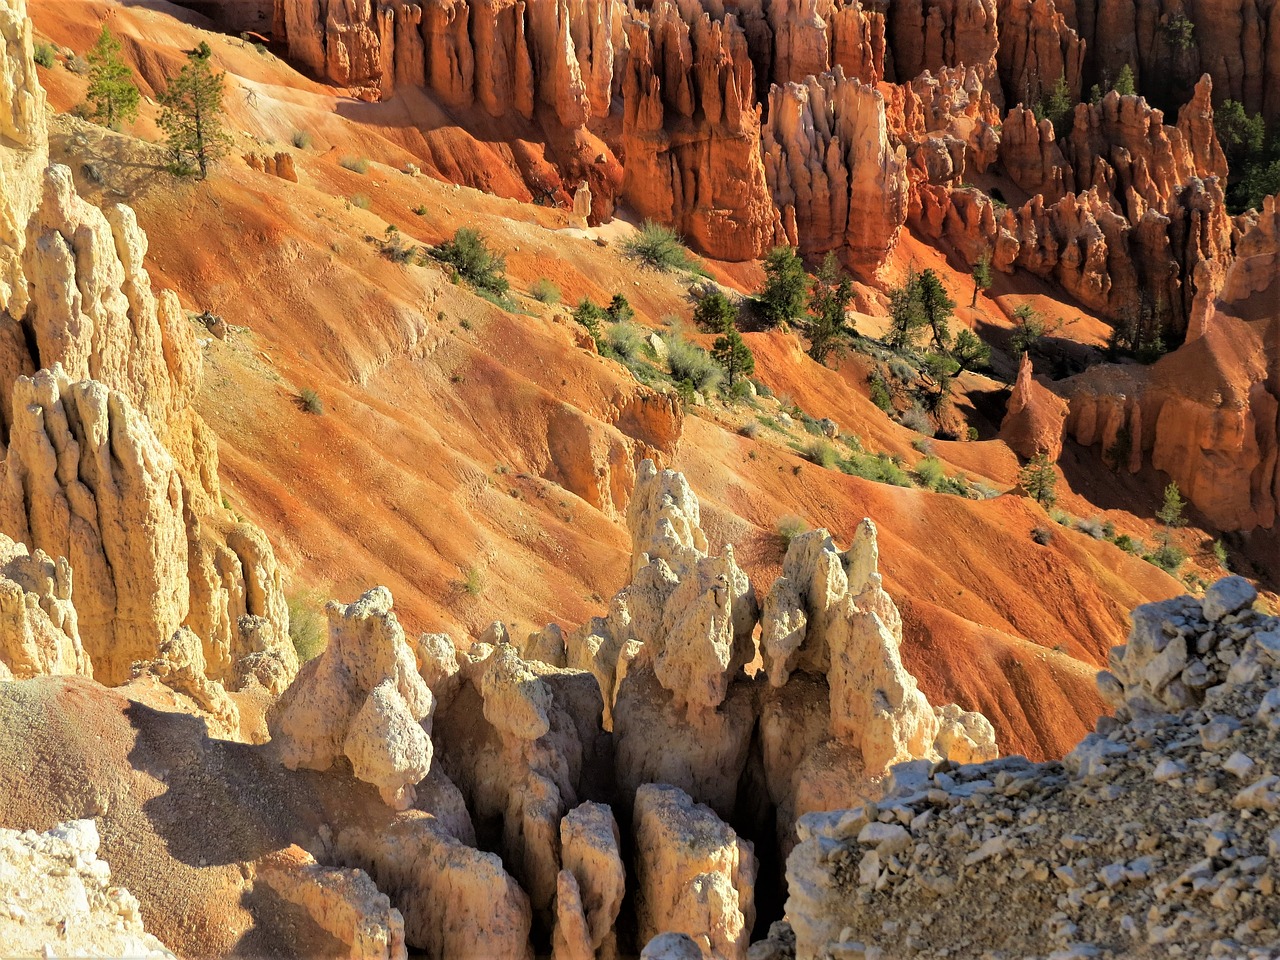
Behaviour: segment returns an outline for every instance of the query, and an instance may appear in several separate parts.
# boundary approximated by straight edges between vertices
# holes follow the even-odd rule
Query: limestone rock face
[[[270,854],[254,863],[254,880],[270,888],[280,898],[303,908],[323,929],[350,948],[350,956],[362,960],[406,960],[404,921],[399,910],[391,906],[388,896],[380,891],[362,870],[329,867],[319,864],[308,853],[295,845]]]
[[[25,0],[4,0],[0,5],[0,315],[20,316],[25,309],[28,295],[22,260],[26,224],[41,200],[40,173],[48,165],[48,138],[45,111],[45,94],[38,81],[33,56],[30,21],[27,17]]]
[[[649,11],[635,11],[625,22],[628,50],[623,82],[623,149],[626,159],[622,194],[640,216],[670,225],[708,256],[735,261],[760,257],[780,234],[759,150],[760,120],[754,101],[754,73],[745,33],[733,13],[716,19],[696,5],[657,0]]]
[[[557,878],[556,917],[553,955],[559,960],[610,960],[618,956],[615,927],[625,892],[625,871],[620,854],[618,827],[609,806],[587,802],[571,810],[561,822],[560,832],[562,868]]]
[[[158,657],[149,665],[148,670],[169,688],[190,698],[211,723],[211,727],[229,739],[235,739],[239,733],[239,710],[220,683],[207,679],[207,668],[200,639],[187,628],[179,628],[170,639],[160,646]]]
[[[1087,952],[1084,944],[1133,941],[1163,951],[1206,957],[1228,939],[1242,955],[1271,950],[1280,918],[1265,871],[1280,836],[1280,779],[1274,775],[1280,719],[1280,620],[1249,608],[1257,592],[1239,577],[1210,586],[1202,603],[1189,596],[1138,607],[1129,643],[1112,651],[1111,670],[1099,673],[1099,690],[1117,709],[1060,762],[1033,764],[1020,757],[941,767],[921,761],[896,766],[886,796],[872,804],[804,817],[798,827],[802,841],[789,858],[786,920],[795,933],[795,956],[837,955],[856,942],[860,952],[892,954],[926,902],[933,921],[913,928],[912,951],[921,956],[941,956],[962,940],[983,954],[1049,955]],[[1235,893],[1183,900],[1177,921],[1158,907],[1169,895],[1213,880],[1216,861],[1230,844],[1236,864],[1256,865],[1219,878]],[[1103,908],[1081,911],[1067,926],[1028,919],[1045,896],[1074,900],[1096,885]],[[1026,829],[1042,817],[1052,830]]]
[[[1274,271],[1278,216],[1276,201],[1269,198],[1257,222],[1250,222],[1236,244],[1242,254],[1198,294],[1193,316],[1198,318],[1186,344],[1148,367],[1091,370],[1061,383],[1059,388],[1070,406],[1065,430],[1084,446],[1099,445],[1106,457],[1123,435],[1129,452],[1128,462],[1120,465],[1135,473],[1147,461],[1169,474],[1188,498],[1219,528],[1244,530],[1273,525],[1280,491],[1272,461],[1279,445],[1276,410],[1280,408],[1280,387],[1272,372],[1280,345],[1274,338]]]
[[[418,673],[414,658],[392,608],[392,596],[385,587],[372,589],[349,606],[332,602],[326,607],[329,623],[329,643],[323,652],[305,665],[269,715],[269,729],[282,763],[290,769],[329,770],[341,755],[349,760],[357,777],[376,786],[385,802],[397,809],[407,809],[415,800],[414,786],[428,774],[432,758],[429,724],[434,704],[431,692]]]
[[[704,957],[744,960],[754,919],[754,890],[757,870],[752,844],[741,839],[706,806],[695,803],[679,788],[650,783],[637,790],[635,802],[636,883],[638,939],[646,943],[662,932],[686,933],[700,946]]]
[[[1064,421],[1068,412],[1067,404],[1049,389],[1034,379],[1030,357],[1024,353],[1020,363],[1017,378],[1001,426],[1001,438],[1021,457],[1028,459],[1042,453],[1055,463],[1062,451]]]
[[[1037,121],[1033,112],[1019,105],[1010,110],[1004,119],[999,149],[1000,160],[1011,179],[1029,194],[1042,196],[1045,203],[1052,204],[1062,197],[1066,190],[1066,178],[1073,175],[1056,140],[1052,123],[1047,120]]]
[[[92,677],[92,664],[82,645],[72,594],[72,569],[64,557],[53,560],[41,549],[32,554],[23,546],[0,533],[0,662],[12,680],[42,675],[78,675]]]
[[[533,957],[529,941],[531,917],[528,897],[504,869],[500,857],[469,847],[448,833],[437,819],[418,810],[399,814],[386,828],[349,827],[339,832],[332,847],[335,861],[365,871],[403,917],[405,943],[432,959],[508,957],[518,960]]]
[[[1063,78],[1073,102],[1079,102],[1084,72],[1086,45],[1053,0],[1003,0],[999,4],[999,47],[997,52],[1000,80],[1008,103],[1035,104],[1051,91],[1059,78]],[[1070,4],[1064,5],[1071,14],[1075,12]]]
[[[897,82],[908,82],[926,70],[936,73],[940,68],[964,65],[978,70],[985,80],[994,81],[996,76],[997,30],[997,0],[909,0],[890,5],[888,30]]]
[[[612,764],[611,743],[602,728],[602,698],[595,677],[581,670],[556,668],[542,662],[524,662],[511,644],[475,645],[460,668],[461,684],[434,720],[440,762],[459,787],[475,817],[478,835],[503,852],[504,861],[528,895],[538,921],[549,929],[557,916],[556,898],[561,882],[563,818],[583,801],[603,798]],[[585,874],[574,878],[580,898],[589,898],[591,887]]]
[[[833,72],[795,84],[774,87],[770,94],[769,115],[762,141],[767,182],[787,228],[789,241],[806,253],[818,254],[835,249],[849,265],[868,271],[879,265],[891,250],[907,214],[906,154],[890,142],[883,95],[874,87],[846,77],[838,66]]]
[[[77,574],[76,606],[81,635],[101,681],[117,684],[128,678],[133,659],[149,659],[185,620],[190,609],[183,487],[172,459],[144,419],[123,396],[94,381],[71,383],[60,367],[18,380],[14,390],[13,420],[8,455],[0,471],[0,526],[18,540],[68,560]]]
[[[155,937],[145,931],[137,899],[126,888],[110,885],[110,866],[97,856],[100,840],[94,820],[77,820],[57,825],[45,833],[0,829],[0,896],[8,907],[3,928],[5,952],[17,956],[121,956],[144,958],[174,958],[173,954]]]

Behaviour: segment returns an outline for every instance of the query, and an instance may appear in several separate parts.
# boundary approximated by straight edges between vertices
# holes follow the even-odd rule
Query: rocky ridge
[[[1098,673],[1099,690],[1117,708],[1060,763],[1032,764],[1017,756],[977,765],[908,763],[894,769],[892,786],[881,801],[842,812],[812,815],[801,820],[802,841],[789,862],[788,919],[796,937],[796,956],[935,956],[1013,951],[1022,956],[1272,956],[1280,920],[1274,895],[1280,840],[1280,792],[1275,774],[1277,727],[1280,723],[1280,620],[1250,609],[1257,593],[1244,579],[1231,576],[1210,588],[1202,601],[1186,597],[1137,608],[1128,645],[1112,650],[1111,670]]]

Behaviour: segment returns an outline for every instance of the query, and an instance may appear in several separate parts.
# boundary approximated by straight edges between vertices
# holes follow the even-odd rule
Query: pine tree
[[[764,266],[766,277],[765,287],[757,298],[763,318],[770,326],[797,319],[803,314],[807,303],[808,280],[801,260],[792,247],[781,246],[770,250],[765,259]]]
[[[194,161],[202,180],[207,176],[209,166],[226,154],[231,139],[222,129],[224,73],[214,73],[210,62],[212,52],[207,42],[202,42],[196,49],[188,52],[188,61],[177,77],[171,79],[160,99],[162,111],[159,123],[166,135],[176,167],[187,167]]]
[[[885,338],[886,342],[892,349],[901,350],[913,346],[916,332],[929,323],[920,294],[920,276],[911,269],[904,284],[890,291],[890,304],[891,326]]]
[[[1046,95],[1043,96],[1035,112],[1039,119],[1049,119],[1054,129],[1056,138],[1060,140],[1066,137],[1070,131],[1074,108],[1074,102],[1064,75],[1060,75]]]
[[[922,307],[928,323],[931,328],[933,340],[940,348],[947,349],[950,345],[949,320],[956,305],[954,300],[950,298],[938,274],[931,269],[927,269],[919,276],[920,298]]]
[[[1185,512],[1185,502],[1181,496],[1179,487],[1176,482],[1172,482],[1164,489],[1164,498],[1162,506],[1157,513],[1157,518],[1168,528],[1180,527],[1186,524]]]
[[[730,388],[732,388],[739,376],[747,376],[754,372],[755,364],[753,354],[736,329],[730,326],[725,332],[714,341],[711,352],[712,356],[726,371]]]
[[[140,94],[132,79],[132,72],[121,56],[122,44],[104,25],[95,46],[86,54],[90,67],[85,116],[114,130],[137,117]]]
[[[847,310],[853,294],[852,281],[843,271],[833,253],[828,252],[816,277],[810,298],[808,332],[810,358],[823,364],[828,356],[842,349],[842,342],[851,331],[846,318]]]
[[[737,310],[724,294],[717,290],[709,293],[700,300],[695,308],[693,318],[696,325],[703,329],[718,333],[722,333],[732,328],[737,316]]]
[[[1044,452],[1035,455],[1019,473],[1019,484],[1029,495],[1044,507],[1051,507],[1056,501],[1056,473],[1053,464]]]
[[[991,351],[989,346],[971,330],[961,329],[957,335],[951,352],[951,356],[962,370],[977,370],[987,367],[990,362]]]
[[[987,249],[980,256],[972,269],[972,277],[974,281],[974,292],[970,307],[975,307],[980,292],[989,289],[992,283],[991,262],[991,252]]]
[[[1121,70],[1113,87],[1115,91],[1122,95],[1134,95],[1136,92],[1136,83],[1133,71],[1127,62]]]
[[[1172,482],[1165,488],[1163,504],[1156,514],[1163,526],[1157,537],[1160,547],[1148,558],[1171,574],[1176,573],[1188,554],[1173,542],[1173,530],[1186,524],[1185,503],[1176,482]]]

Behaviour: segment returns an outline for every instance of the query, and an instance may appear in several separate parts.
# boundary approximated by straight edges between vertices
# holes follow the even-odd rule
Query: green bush
[[[428,253],[435,259],[450,266],[477,291],[485,292],[504,298],[509,290],[509,283],[505,276],[505,258],[489,248],[483,235],[473,228],[459,227],[451,240],[437,246],[428,248]]]
[[[724,379],[724,370],[706,350],[675,332],[664,337],[668,352],[667,359],[669,369],[673,378],[678,382],[688,381],[695,390],[705,395],[717,389]]]
[[[293,132],[292,137],[293,146],[298,149],[310,149],[313,144],[313,140],[312,136],[309,132],[299,130]]]
[[[1159,567],[1172,575],[1176,575],[1178,570],[1187,558],[1187,552],[1181,548],[1171,543],[1164,543],[1155,551],[1145,555],[1143,559]]]
[[[936,427],[926,411],[918,403],[901,414],[900,422],[904,426],[931,438],[936,432]]]
[[[530,295],[541,303],[552,305],[559,303],[561,299],[561,292],[558,286],[546,278],[540,278],[530,287]]]
[[[620,359],[629,362],[643,356],[645,343],[642,329],[630,320],[607,324],[604,333],[604,340],[606,348]]]
[[[915,477],[920,484],[930,489],[935,490],[947,479],[945,469],[940,461],[935,456],[929,455],[917,462],[912,471]]]
[[[782,543],[784,550],[797,537],[808,531],[809,527],[803,519],[795,515],[787,515],[782,517],[777,521],[776,528],[778,536]]]
[[[1212,551],[1215,559],[1223,571],[1230,572],[1229,559],[1227,549],[1223,541],[1220,539],[1215,541],[1212,546]]]
[[[878,368],[871,371],[867,378],[870,389],[870,399],[878,408],[887,413],[894,413],[894,408],[891,396],[888,389],[887,382]]]
[[[324,411],[323,404],[315,390],[309,387],[300,389],[298,397],[301,406],[308,413],[318,415],[322,415]]]
[[[605,309],[614,323],[621,323],[633,320],[635,316],[634,310],[625,296],[620,293],[615,293]]]
[[[702,329],[717,333],[722,333],[735,326],[738,310],[725,295],[718,290],[714,290],[701,298],[695,308],[693,318],[695,325]]]
[[[795,250],[787,246],[780,246],[769,251],[764,260],[765,286],[756,297],[756,306],[764,322],[770,326],[798,319],[805,312],[808,302],[809,282],[802,262]]]
[[[1115,545],[1126,552],[1135,555],[1141,555],[1145,553],[1145,545],[1142,541],[1132,537],[1127,534],[1122,534],[1114,539]]]
[[[339,160],[340,166],[361,175],[367,174],[370,167],[370,162],[366,157],[344,156]]]
[[[827,469],[835,469],[839,464],[839,457],[834,447],[828,441],[821,439],[816,439],[809,442],[804,449],[804,457],[812,463]]]
[[[470,565],[463,573],[463,577],[461,583],[462,588],[467,595],[474,597],[478,596],[483,592],[484,586],[484,578],[483,573],[476,565]]]
[[[903,487],[912,487],[911,478],[894,460],[884,453],[873,454],[855,453],[848,459],[838,464],[844,472],[871,481]]]
[[[624,252],[629,256],[662,272],[684,271],[699,273],[703,272],[696,261],[671,228],[646,220],[634,235],[627,238],[623,245]]]
[[[286,601],[289,617],[289,635],[298,656],[300,662],[304,663],[312,659],[324,650],[327,645],[327,628],[325,618],[321,615],[322,601],[317,594],[308,592],[286,596]]]
[[[55,63],[55,49],[52,45],[44,43],[37,43],[34,48],[33,59],[35,63],[47,69],[52,68]]]
[[[357,208],[368,211],[371,207],[371,200],[367,195],[361,194],[355,194],[350,199],[350,203]]]
[[[587,330],[599,349],[603,343],[603,332],[602,325],[608,318],[607,312],[589,298],[584,297],[575,308],[572,313],[573,319]]]

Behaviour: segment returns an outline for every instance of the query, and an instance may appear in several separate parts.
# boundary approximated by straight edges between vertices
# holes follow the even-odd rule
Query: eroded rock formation
[[[329,770],[341,756],[350,761],[355,776],[377,787],[385,802],[397,809],[407,809],[415,799],[414,785],[425,778],[431,766],[432,752],[429,723],[434,705],[433,695],[417,671],[415,660],[392,608],[391,593],[384,588],[375,588],[350,605],[328,604],[329,640],[324,652],[306,664],[278,702],[270,719],[270,730],[283,764],[290,769]]]
[[[796,84],[774,87],[769,100],[769,121],[762,134],[766,174],[772,196],[781,212],[788,240],[810,255],[837,249],[850,265],[865,270],[874,268],[887,256],[908,213],[905,151],[890,142],[883,96],[876,88],[845,77],[839,67],[833,72]]]
[[[43,675],[73,675],[92,676],[92,664],[82,645],[72,594],[72,570],[65,557],[51,558],[40,549],[31,554],[24,545],[0,533],[0,679],[22,679]]]
[[[690,4],[688,17],[673,0],[658,0],[648,12],[638,11],[625,22],[629,50],[623,80],[623,151],[626,156],[623,195],[641,216],[671,225],[708,255],[733,261],[761,256],[778,237],[777,216],[771,201],[759,149],[760,119],[754,101],[754,74],[746,37],[732,13],[718,19]]]
[[[1035,381],[1030,356],[1024,353],[1020,362],[1017,377],[1001,426],[1000,435],[1013,451],[1027,460],[1043,453],[1052,463],[1057,461],[1062,451],[1064,422],[1068,412],[1067,404],[1049,388]]]

